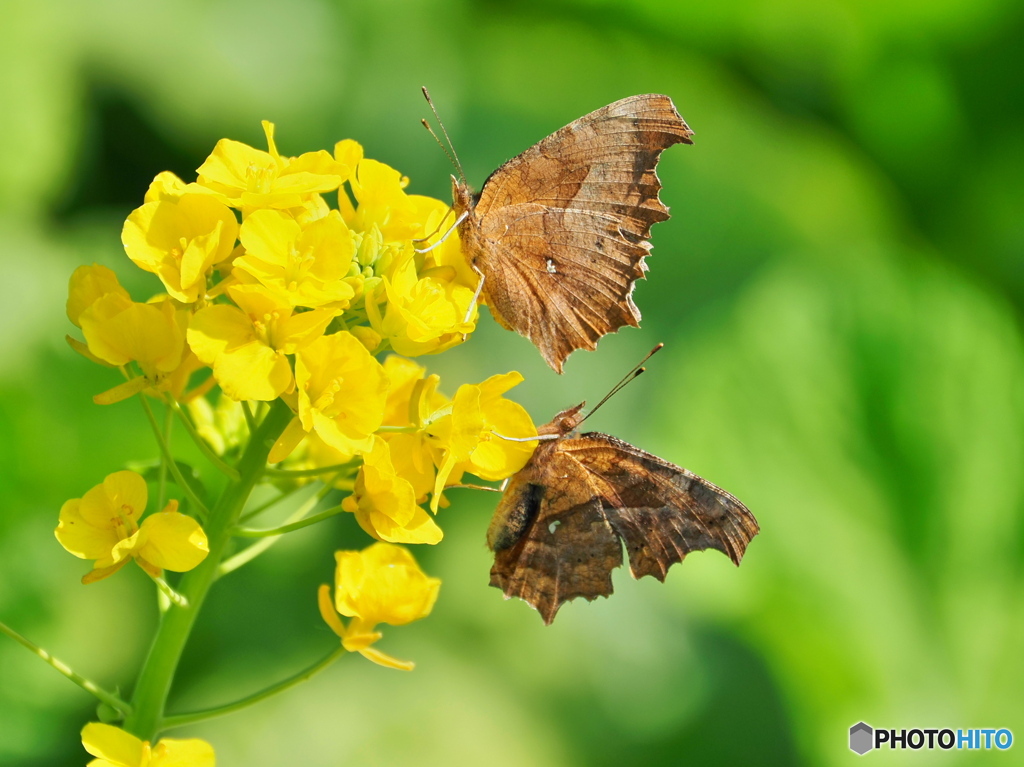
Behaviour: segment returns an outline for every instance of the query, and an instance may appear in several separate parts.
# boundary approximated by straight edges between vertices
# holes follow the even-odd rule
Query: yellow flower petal
[[[80,558],[97,560],[108,555],[120,538],[112,527],[106,524],[96,525],[84,518],[80,513],[81,499],[71,499],[61,507],[59,523],[55,531],[56,538],[67,551]]]
[[[93,564],[96,569],[100,569],[126,562],[134,556],[138,547],[143,543],[143,538],[140,534],[140,530],[136,530],[129,535],[122,537],[114,546],[111,550],[108,556],[98,560]]]
[[[81,735],[83,746],[88,753],[121,767],[139,767],[142,763],[143,756],[146,750],[145,742],[118,727],[97,722],[90,722],[82,728]]]
[[[153,387],[153,383],[144,375],[140,375],[126,381],[99,394],[93,396],[93,403],[100,405],[106,405],[115,404]]]
[[[268,462],[272,464],[282,462],[289,457],[305,436],[307,432],[303,427],[300,420],[297,416],[289,424],[273,446],[268,457]]]
[[[285,355],[258,342],[254,341],[243,346],[219,355],[214,366],[214,374],[224,393],[236,401],[255,400],[267,401],[275,399],[283,392],[291,388],[293,380],[291,368]]]
[[[450,408],[442,408],[427,418],[426,433],[433,444],[440,448],[438,458],[439,470],[435,480],[431,509],[436,512],[443,488],[464,472],[470,472],[484,479],[493,481],[505,479],[524,467],[538,444],[529,438],[537,436],[536,428],[525,408],[501,396],[524,379],[517,371],[492,377],[478,385],[463,384],[458,390]],[[502,439],[499,434],[516,440]]]
[[[279,337],[275,339],[275,347],[288,354],[294,354],[298,349],[303,348],[321,336],[335,315],[334,310],[314,309],[294,314],[281,320],[277,327]]]
[[[144,199],[146,203],[162,200],[175,200],[185,193],[187,185],[175,174],[169,171],[163,171],[155,176],[147,190]]]
[[[377,649],[372,647],[368,647],[359,651],[361,655],[375,663],[382,666],[399,670],[412,671],[415,667],[415,663],[411,661],[402,661],[384,653]]]
[[[123,365],[131,361],[137,361],[147,373],[151,370],[161,373],[171,372],[180,365],[185,349],[184,334],[171,304],[141,304],[128,301],[118,294],[107,294],[96,301],[80,315],[82,328],[91,353],[113,365]]]
[[[276,210],[257,210],[247,216],[241,227],[241,241],[247,254],[240,259],[242,267],[253,260],[261,261],[267,264],[283,268],[287,267],[289,256],[301,232],[301,226],[291,217]]]
[[[249,169],[274,169],[276,165],[274,158],[268,153],[230,139],[221,139],[215,146],[214,150],[197,171],[203,185],[221,185],[232,187],[232,190],[245,188],[250,181],[258,182],[257,178],[250,176]]]
[[[111,506],[119,510],[127,516],[137,520],[144,510],[148,500],[148,491],[145,480],[136,471],[124,470],[109,474],[104,480],[102,485]]]
[[[419,382],[423,379],[427,369],[412,360],[396,355],[389,355],[384,361],[383,366],[389,381],[389,388],[383,424],[390,426],[406,426],[418,421],[418,414],[410,410],[410,402]]]
[[[480,386],[466,384],[459,387],[453,401],[451,421],[451,430],[448,437],[447,447],[459,462],[467,461],[478,444],[486,424],[481,404],[482,394]]]
[[[256,334],[252,324],[244,312],[233,306],[215,305],[199,310],[191,319],[187,333],[188,344],[197,357],[208,365],[213,365],[219,356],[229,349],[235,349],[256,340]]]
[[[272,400],[292,388],[293,379],[290,365],[285,355],[305,346],[320,336],[335,314],[332,310],[316,310],[294,314],[288,303],[282,303],[274,293],[259,285],[235,285],[227,291],[238,307],[219,305],[202,309],[193,316],[187,337],[192,350],[205,362],[212,365],[215,377],[226,394],[236,400]]]
[[[355,513],[357,521],[365,532],[378,540],[395,543],[436,545],[443,539],[443,531],[426,511],[417,505],[412,507],[412,514],[407,520],[400,524],[388,515],[372,509],[357,509]]]
[[[121,569],[129,561],[129,557],[117,561],[113,564],[108,566],[99,566],[98,564],[88,573],[82,577],[81,581],[83,585],[89,585],[112,575]]]
[[[144,520],[140,532],[144,541],[137,551],[137,556],[159,568],[179,572],[191,570],[204,560],[209,552],[207,537],[199,523],[193,518],[175,511],[162,511],[151,515]]]
[[[421,246],[435,245],[442,237],[445,241],[431,250],[426,255],[420,274],[449,275],[444,278],[454,282],[475,292],[480,276],[470,265],[464,254],[457,229],[452,230],[455,224],[456,218],[450,211],[450,204],[430,197],[413,195],[409,198],[416,207],[416,217],[423,222],[423,230],[416,237],[432,235],[429,241]]]
[[[358,164],[354,178],[350,179],[352,190],[359,204],[356,212],[355,227],[360,230],[367,230],[376,225],[388,241],[407,240],[417,235],[423,224],[416,220],[417,209],[404,190],[403,177],[398,171],[376,160],[362,159]]]
[[[99,526],[113,526],[120,517],[128,520],[137,521],[144,513],[148,498],[148,491],[145,480],[136,472],[124,470],[109,474],[101,484],[92,488],[83,496],[79,510],[82,516],[92,524]]]
[[[364,151],[362,146],[354,140],[350,139],[345,139],[335,144],[334,153],[334,157],[337,161],[350,168],[355,168],[364,156]]]
[[[150,767],[215,767],[215,754],[211,745],[200,739],[169,739],[161,739],[153,749]]]
[[[336,575],[335,606],[340,614],[360,618],[365,624],[372,625],[383,623],[402,625],[429,615],[437,596],[441,580],[427,577],[419,568],[412,556],[404,547],[386,543],[376,543],[362,551],[336,551],[337,570]]]
[[[351,333],[344,331],[321,337],[296,353],[295,373],[299,392],[299,415],[306,431],[315,430],[326,443],[343,452],[360,452],[370,448],[370,436],[381,426],[388,387],[387,377],[383,368]]]
[[[442,493],[458,464],[458,459],[454,451],[448,451],[445,455],[445,459],[439,468],[435,479],[430,506],[431,511],[436,514],[443,499]]]
[[[424,432],[396,433],[383,436],[389,446],[392,464],[398,476],[405,478],[412,486],[417,502],[421,502],[434,486],[435,468],[432,458],[432,450]]]
[[[345,634],[345,626],[341,621],[331,599],[330,588],[327,584],[322,584],[318,590],[318,607],[321,615],[325,622],[339,638],[344,638]]]
[[[73,273],[69,282],[69,294],[66,308],[68,317],[75,325],[80,327],[80,315],[98,299],[110,293],[118,294],[123,301],[131,301],[128,292],[120,285],[115,273],[108,268],[94,263],[90,266],[80,266]]]

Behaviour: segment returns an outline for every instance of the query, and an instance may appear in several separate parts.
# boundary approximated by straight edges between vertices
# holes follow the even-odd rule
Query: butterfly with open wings
[[[464,254],[481,277],[480,292],[498,323],[531,339],[553,370],[561,373],[566,358],[577,348],[593,350],[601,337],[626,325],[639,326],[640,314],[631,297],[636,280],[645,275],[651,225],[669,218],[668,208],[658,199],[661,185],[655,169],[662,151],[676,143],[692,143],[692,134],[668,96],[647,94],[622,99],[577,119],[495,170],[475,196],[464,180],[453,178],[453,206]]]
[[[695,474],[614,437],[596,432],[576,433],[583,419],[583,403],[558,413],[551,422],[537,429],[541,441],[527,465],[510,479],[488,529],[487,542],[496,555],[489,583],[501,589],[507,598],[520,597],[538,610],[545,623],[550,625],[563,602],[582,596],[590,600],[613,593],[611,572],[622,564],[624,543],[633,578],[651,575],[664,582],[668,569],[691,552],[717,548],[738,566],[750,541],[760,530],[752,513],[735,497]],[[632,378],[628,375],[601,403]]]

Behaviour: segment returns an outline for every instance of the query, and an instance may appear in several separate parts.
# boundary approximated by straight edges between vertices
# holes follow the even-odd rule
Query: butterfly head
[[[560,436],[564,436],[569,434],[576,430],[584,418],[583,411],[586,402],[582,402],[578,405],[564,410],[560,412],[548,423],[538,428],[538,435],[549,435],[554,434]]]
[[[472,210],[475,206],[478,197],[473,193],[469,186],[454,175],[451,175],[453,207],[457,216],[466,211]]]

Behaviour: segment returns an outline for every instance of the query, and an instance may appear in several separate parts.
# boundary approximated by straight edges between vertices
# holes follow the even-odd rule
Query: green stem
[[[194,425],[179,403],[168,397],[169,406],[179,418],[192,439],[200,450],[213,466],[234,481],[239,479],[238,472],[224,461],[213,450],[197,431]]]
[[[176,728],[238,711],[306,681],[322,670],[328,667],[346,651],[343,647],[339,647],[313,665],[289,678],[258,692],[229,704],[193,712],[165,717],[160,724],[160,730]]]
[[[342,471],[346,469],[354,468],[354,462],[347,462],[349,463],[338,464],[304,470],[292,470],[268,468],[264,472],[269,476],[274,476],[294,478],[311,477],[329,473]]]
[[[163,436],[145,394],[140,394],[139,398],[148,419],[152,427],[166,465],[184,493],[204,517],[208,517],[209,511],[196,495],[181,473],[179,468],[170,451],[169,445]]]
[[[286,500],[303,488],[298,486],[277,495],[250,510],[244,512],[240,517],[240,521],[246,521],[261,514]]]
[[[216,578],[221,559],[239,515],[265,466],[270,449],[291,419],[292,413],[286,405],[278,400],[269,411],[263,422],[253,434],[238,464],[239,480],[228,484],[211,511],[205,528],[208,540],[209,554],[199,565],[182,577],[178,590],[189,601],[186,607],[172,605],[162,617],[148,655],[142,669],[132,698],[133,712],[125,721],[125,729],[143,740],[154,740],[161,722],[170,688],[184,647],[210,587]]]
[[[163,509],[166,499],[166,486],[168,467],[166,457],[161,462],[159,469],[158,480],[158,498],[157,509]],[[169,409],[168,409],[165,415],[164,428],[164,441],[169,444],[173,421],[173,417]]]
[[[217,578],[226,575],[251,561],[274,545],[280,539],[279,535],[272,537],[266,537],[251,545],[221,563],[218,569]],[[307,513],[315,507],[331,488],[325,485],[318,493],[304,502],[285,520],[286,524],[303,519]]]
[[[155,576],[150,573],[147,573],[154,582],[160,591],[168,601],[179,606],[184,607],[188,607],[188,602],[186,598],[171,587],[163,577],[159,576]]]
[[[249,431],[249,435],[256,433],[258,426],[254,415],[248,402],[242,400],[241,405],[243,412]]]
[[[21,644],[70,680],[109,706],[125,715],[129,715],[132,711],[131,706],[115,694],[101,687],[97,684],[73,671],[70,667],[5,624],[0,620],[0,631]]]
[[[259,538],[277,536],[312,525],[341,513],[344,509],[340,505],[328,509],[308,518],[272,529],[259,529],[236,527],[233,532],[234,536]]]

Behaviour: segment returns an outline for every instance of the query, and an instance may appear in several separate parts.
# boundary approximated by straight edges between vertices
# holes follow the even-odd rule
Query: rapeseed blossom
[[[359,653],[379,665],[402,670],[412,670],[413,662],[398,660],[371,646],[383,636],[376,629],[379,624],[403,625],[427,616],[431,612],[440,588],[440,580],[426,576],[408,550],[403,547],[387,543],[376,543],[361,551],[336,551],[336,565],[334,598],[332,603],[329,586],[323,584],[318,591],[318,602],[322,616],[328,625],[339,637],[346,650]],[[339,619],[339,614],[351,618],[347,626]]]
[[[334,317],[334,311],[318,310],[296,313],[291,305],[280,301],[274,293],[260,285],[234,285],[227,288],[227,294],[235,304],[214,304],[201,309],[192,317],[187,333],[188,343],[197,357],[213,369],[213,375],[225,394],[235,400],[272,400],[294,387],[294,381],[288,356],[319,338]]]
[[[432,508],[436,510],[443,487],[465,471],[487,480],[501,480],[517,472],[525,466],[537,444],[528,438],[537,436],[536,428],[523,406],[501,396],[524,379],[517,371],[493,376],[478,385],[465,384],[459,387],[451,406],[439,411],[427,427],[426,432],[444,453],[435,482]]]
[[[300,206],[314,194],[334,191],[351,176],[353,168],[337,161],[326,151],[311,152],[292,158],[281,156],[277,149],[274,137],[275,125],[263,120],[262,125],[266,136],[268,151],[259,150],[237,141],[226,139],[219,141],[211,154],[198,170],[197,191],[210,193],[226,204],[240,209],[244,212],[261,208],[284,209]]]
[[[151,576],[159,577],[163,569],[182,572],[192,569],[204,559],[208,552],[207,538],[202,528],[193,518],[178,512],[176,501],[170,501],[163,510],[150,515],[139,523],[147,503],[148,492],[145,481],[139,474],[129,471],[119,471],[107,476],[103,482],[90,490],[80,499],[71,499],[63,505],[55,535],[65,549],[79,558],[95,560],[93,570],[82,578],[84,584],[92,583],[113,574],[132,558]]]
[[[294,307],[332,307],[340,311],[346,308],[356,292],[350,281],[346,281],[355,252],[354,236],[337,211],[329,211],[324,217],[314,219],[304,224],[287,213],[276,210],[257,210],[250,214],[242,225],[240,235],[244,253],[233,261],[233,269],[245,273],[239,278],[255,280],[277,295],[280,300]]]
[[[353,494],[347,497],[342,504],[344,509],[354,513],[361,527],[371,536],[380,540],[399,543],[422,543],[435,544],[442,539],[441,529],[417,503],[417,495],[412,482],[396,470],[388,443],[379,437],[375,437],[372,449],[364,455],[364,462],[357,478]]]
[[[129,216],[122,231],[122,241],[128,255],[137,266],[158,276],[171,297],[184,303],[192,303],[205,296],[206,278],[212,267],[228,258],[233,251],[239,228],[233,212],[221,202],[202,194],[183,194],[175,199],[166,197],[144,204]]]
[[[299,387],[298,402],[298,417],[305,432],[314,431],[329,445],[340,451],[367,452],[373,444],[372,436],[382,423],[388,383],[383,367],[350,332],[343,331],[323,336],[296,353],[296,379]]]
[[[115,726],[92,721],[83,728],[81,735],[83,746],[89,753],[97,758],[88,763],[88,767],[215,767],[215,753],[209,743],[199,739],[162,739],[154,746]]]

